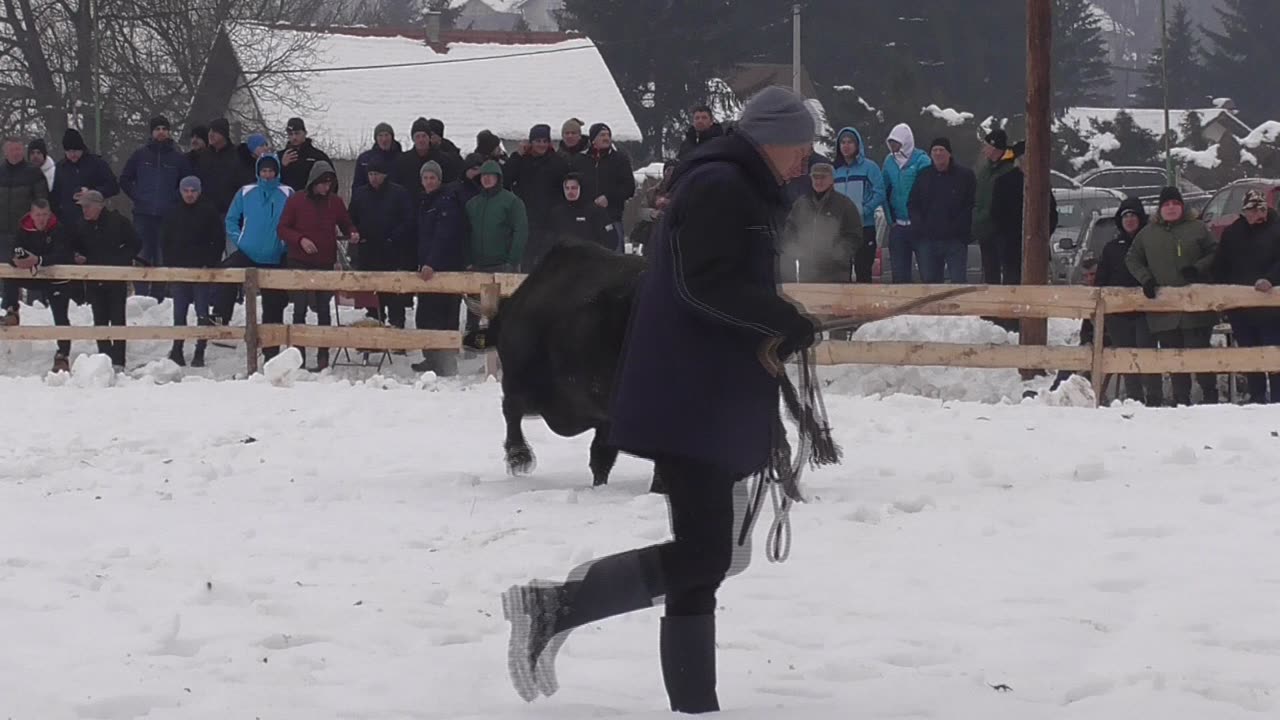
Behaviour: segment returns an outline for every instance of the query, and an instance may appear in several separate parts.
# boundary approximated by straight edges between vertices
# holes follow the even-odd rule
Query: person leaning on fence
[[[1161,190],[1157,214],[1146,227],[1138,233],[1126,258],[1126,265],[1141,285],[1147,298],[1155,299],[1162,287],[1184,287],[1194,283],[1207,282],[1217,245],[1206,225],[1186,211],[1181,191],[1172,185]],[[1156,343],[1162,348],[1209,348],[1217,314],[1212,312],[1146,313],[1146,321]],[[1187,373],[1176,373],[1171,376],[1175,405],[1191,405],[1191,376]],[[1202,391],[1204,404],[1217,404],[1219,397],[1216,374],[1199,372],[1197,379]]]
[[[436,272],[455,272],[465,269],[469,225],[465,209],[457,191],[457,184],[443,186],[443,170],[432,160],[421,168],[421,193],[417,199],[415,214],[417,270],[424,280],[430,280]],[[455,295],[432,293],[418,294],[415,324],[419,330],[458,330],[461,298]],[[423,361],[411,365],[415,372],[433,371],[442,376],[454,375],[457,371],[457,352],[448,350],[423,350]]]
[[[4,161],[0,166],[0,258],[7,258],[11,256],[22,219],[29,211],[33,200],[48,198],[47,183],[42,172],[26,163],[24,143],[15,138],[7,138],[3,145]],[[15,310],[6,314],[0,322],[8,326],[17,326],[20,320],[18,311],[19,297],[4,296],[3,305]]]
[[[139,255],[141,244],[132,224],[119,213],[105,208],[105,199],[96,191],[85,191],[80,198],[84,221],[76,226],[73,238],[74,260],[77,264],[101,266],[131,266],[144,264]],[[92,308],[94,326],[126,326],[127,283],[119,281],[86,281],[85,286],[86,299]],[[126,342],[122,340],[98,340],[99,353],[108,355],[117,369],[123,370],[126,360]]]
[[[1211,268],[1212,282],[1226,285],[1249,286],[1262,293],[1271,293],[1280,282],[1280,215],[1268,206],[1265,196],[1259,191],[1251,190],[1246,193],[1240,217],[1224,231]],[[1233,335],[1239,347],[1280,346],[1280,308],[1241,308],[1228,311]],[[1280,403],[1280,373],[1247,373],[1250,402],[1255,403],[1268,403],[1268,384],[1270,384],[1269,403]]]
[[[179,201],[178,185],[181,179],[193,173],[188,159],[170,136],[170,123],[163,115],[150,119],[151,139],[131,155],[119,177],[120,188],[133,202],[132,216],[141,244],[141,258],[150,265],[164,265],[160,236],[160,228],[164,217]],[[160,301],[165,297],[164,283],[140,283],[136,289],[140,294],[147,294]]]
[[[336,174],[329,163],[321,161],[314,164],[304,192],[295,193],[289,200],[281,217],[278,231],[288,250],[286,265],[293,269],[334,271],[337,263],[339,229],[350,237],[350,242],[354,245],[361,243],[361,236],[352,223],[344,201],[338,194]],[[298,325],[306,324],[308,307],[316,312],[319,326],[332,325],[332,291],[315,290],[290,293],[293,304],[293,324]],[[328,367],[330,358],[329,347],[320,347],[317,352],[317,365],[312,370],[319,373]],[[305,347],[302,351],[305,365],[306,353]]]
[[[1127,266],[1126,259],[1136,237],[1147,226],[1147,218],[1141,199],[1129,198],[1122,202],[1115,216],[1117,235],[1103,247],[1095,282],[1100,287],[1140,288],[1141,284]],[[1113,346],[1120,348],[1154,348],[1155,344],[1143,313],[1115,313],[1106,315],[1105,331]],[[1162,376],[1158,374],[1146,375],[1126,374],[1123,380],[1127,397],[1151,407],[1163,406]]]
[[[40,269],[74,263],[74,240],[70,225],[62,222],[54,215],[48,200],[34,199],[28,214],[21,220],[10,264],[19,269],[30,270],[33,274]],[[69,304],[72,299],[80,300],[77,290],[83,286],[66,280],[50,281],[36,281],[5,280],[5,298],[16,298],[20,287],[40,287],[46,289],[55,326],[69,326]],[[59,340],[52,368],[53,373],[69,371],[70,340]],[[4,308],[17,317],[17,307]]]
[[[274,154],[266,154],[256,160],[257,182],[243,187],[235,196],[226,216],[224,228],[229,242],[236,249],[221,264],[228,268],[256,268],[277,269],[283,266],[286,249],[279,236],[278,224],[293,190],[281,183],[279,175],[279,160]],[[285,291],[263,289],[262,294],[262,323],[272,325],[281,325],[288,298]],[[219,288],[214,320],[217,324],[230,325],[233,316],[238,286],[228,284]],[[278,346],[263,347],[263,355],[268,361],[279,353]]]
[[[355,248],[355,266],[362,271],[383,271],[416,270],[416,247],[413,242],[413,220],[412,197],[409,190],[392,181],[388,175],[390,164],[384,154],[373,153],[365,156],[365,182],[353,190],[349,213],[351,221],[357,230],[361,241]],[[412,296],[392,293],[377,293],[377,306],[366,309],[368,317],[401,329],[405,327],[406,307],[412,303]]]
[[[164,219],[161,230],[162,244],[167,266],[178,268],[213,268],[219,265],[225,248],[224,219],[211,203],[204,199],[201,180],[197,177],[189,175],[180,182],[181,203],[170,211]],[[173,301],[173,320],[175,326],[187,326],[189,309],[194,305],[197,323],[202,326],[211,326],[210,309],[213,298],[213,285],[198,283],[176,283],[170,283],[169,291]],[[168,358],[179,366],[185,366],[184,341],[175,339]],[[197,340],[191,366],[204,367],[207,340]]]

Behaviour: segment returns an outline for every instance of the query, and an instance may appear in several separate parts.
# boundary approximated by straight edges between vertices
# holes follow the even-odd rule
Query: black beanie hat
[[[286,132],[301,131],[305,132],[307,129],[305,123],[301,118],[294,117],[287,120]]]
[[[612,134],[611,128],[606,123],[596,123],[591,125],[589,131],[589,142],[593,143],[601,132],[607,130]]]
[[[551,127],[547,124],[536,124],[529,130],[529,140],[531,141],[541,139],[549,141],[551,140]]]
[[[476,138],[476,153],[486,157],[490,155],[501,145],[501,141],[499,137],[487,129],[479,132]]]
[[[945,149],[950,153],[952,152],[952,148],[951,141],[945,137],[940,137],[933,140],[930,144],[930,151],[936,147],[941,147]]]
[[[229,121],[225,118],[218,117],[210,122],[208,130],[210,133],[215,132],[221,135],[230,143],[231,138]]]
[[[1002,151],[1009,149],[1008,136],[1005,130],[998,128],[985,135],[984,141],[988,144]]]
[[[65,132],[62,138],[62,147],[64,151],[71,151],[76,150],[83,151],[87,151],[87,146],[80,132],[76,129],[72,128],[68,128]]]
[[[412,123],[411,130],[411,137],[416,135],[420,132],[430,134],[429,121],[425,118],[419,117]]]
[[[444,123],[438,119],[433,118],[426,121],[428,135],[429,134],[437,135],[443,138],[445,128]]]
[[[151,131],[155,130],[162,127],[168,130],[171,126],[169,121],[164,115],[158,115],[151,118],[149,122],[149,127]]]
[[[198,138],[208,145],[209,128],[199,124],[191,129],[191,134],[192,138]]]
[[[47,157],[48,155],[48,149],[46,141],[42,138],[33,138],[27,145],[27,153],[38,150]]]
[[[1181,204],[1184,204],[1183,196],[1179,188],[1175,186],[1166,186],[1161,191],[1159,197],[1159,205],[1162,206],[1169,201],[1176,201]]]

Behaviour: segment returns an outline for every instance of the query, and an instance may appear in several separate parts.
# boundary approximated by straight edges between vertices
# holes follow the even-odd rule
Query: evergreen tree
[[[1180,142],[1173,143],[1190,149],[1199,151],[1207,149],[1208,143],[1204,136],[1204,128],[1202,118],[1198,112],[1193,111],[1187,114],[1179,128]]]
[[[1095,13],[1090,0],[1053,0],[1052,90],[1054,111],[1060,113],[1071,107],[1104,105],[1107,96],[1105,91],[1112,83],[1109,67],[1107,48],[1102,36],[1100,17]]]
[[[1089,143],[1084,139],[1080,130],[1075,124],[1061,121],[1054,125],[1051,149],[1051,168],[1072,177],[1087,169],[1089,169],[1072,162],[1086,156],[1090,149]]]
[[[1169,84],[1168,100],[1170,108],[1190,108],[1203,107],[1208,103],[1204,69],[1201,61],[1204,51],[1190,18],[1189,10],[1184,3],[1175,6],[1168,25],[1168,44],[1169,54],[1167,71]],[[1138,102],[1143,107],[1164,107],[1163,69],[1162,64],[1163,50],[1158,45],[1151,55],[1146,71],[1146,83],[1138,92]]]
[[[1206,52],[1211,90],[1217,97],[1230,97],[1236,101],[1243,114],[1256,122],[1280,116],[1280,75],[1269,70],[1280,65],[1280,45],[1275,41],[1280,35],[1280,3],[1275,0],[1223,0],[1218,12],[1224,29],[1220,32],[1205,30],[1207,41]]]
[[[1132,115],[1124,111],[1120,111],[1113,121],[1101,122],[1095,120],[1091,122],[1095,133],[1110,133],[1116,140],[1118,147],[1102,152],[1100,158],[1118,166],[1146,166],[1157,164],[1159,159],[1163,157],[1163,151],[1159,137],[1137,125]]]

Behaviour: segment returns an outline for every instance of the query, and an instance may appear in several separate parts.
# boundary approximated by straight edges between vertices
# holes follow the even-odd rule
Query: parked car
[[[1065,174],[1051,169],[1050,174],[1050,187],[1055,190],[1064,189],[1078,189],[1082,187],[1076,180]]]
[[[1105,245],[1116,236],[1115,214],[1119,208],[1118,202],[1115,206],[1100,208],[1093,210],[1087,222],[1080,226],[1076,237],[1062,237],[1052,248],[1052,261],[1050,277],[1050,284],[1073,285],[1081,284],[1083,280],[1083,262],[1089,258],[1100,258]]]
[[[1220,240],[1223,233],[1239,216],[1246,192],[1257,189],[1267,197],[1269,208],[1277,208],[1280,201],[1280,179],[1246,178],[1233,182],[1217,191],[1208,202],[1201,213],[1201,219],[1205,221],[1216,239]]]
[[[1076,178],[1083,187],[1107,188],[1119,191],[1130,197],[1140,198],[1149,211],[1154,212],[1160,192],[1167,184],[1167,172],[1163,167],[1116,167],[1089,171]],[[1187,207],[1193,211],[1199,212],[1209,200],[1212,194],[1180,176],[1177,181]]]

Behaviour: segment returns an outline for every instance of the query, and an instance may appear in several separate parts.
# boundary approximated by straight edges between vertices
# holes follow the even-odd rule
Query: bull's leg
[[[593,476],[593,486],[599,486],[607,484],[609,476],[616,462],[619,453],[617,448],[608,444],[608,426],[603,426],[596,429],[593,441],[590,450],[590,466]]]
[[[522,420],[524,416],[524,408],[522,403],[512,395],[506,394],[503,399],[503,412],[507,427],[504,445],[507,466],[510,473],[520,475],[529,473],[535,467],[535,457],[523,434],[522,427]]]

